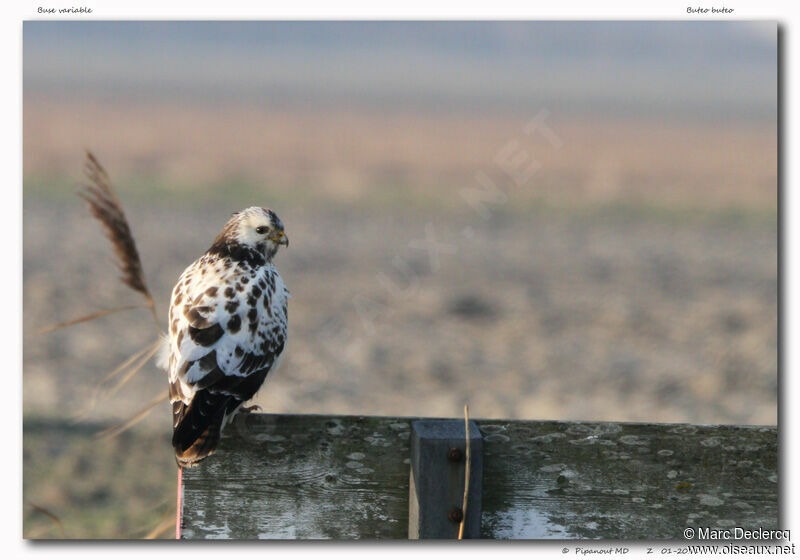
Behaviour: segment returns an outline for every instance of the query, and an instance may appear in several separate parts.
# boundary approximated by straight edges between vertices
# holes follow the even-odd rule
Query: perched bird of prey
[[[277,368],[287,340],[287,300],[290,294],[272,261],[280,246],[289,246],[283,224],[271,209],[251,207],[232,215],[208,250],[182,273],[172,293],[169,314],[169,332],[166,338],[162,362],[168,370],[174,429],[172,441],[178,465],[183,467],[193,466],[215,451],[221,430],[246,401],[253,397],[270,371]]]

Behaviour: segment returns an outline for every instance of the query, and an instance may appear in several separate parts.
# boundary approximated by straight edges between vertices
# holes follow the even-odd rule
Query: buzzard
[[[270,371],[277,368],[287,340],[287,301],[289,293],[272,260],[280,246],[289,246],[283,224],[271,209],[252,207],[233,214],[208,250],[182,273],[172,293],[169,314],[169,332],[166,338],[162,360],[169,373],[169,394],[173,412],[173,446],[179,467],[192,467],[214,452],[220,438],[221,430],[246,401],[253,397]]]

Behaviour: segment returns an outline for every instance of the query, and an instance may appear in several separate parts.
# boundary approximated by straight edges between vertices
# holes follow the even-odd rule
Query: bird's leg
[[[243,414],[249,414],[255,412],[261,412],[263,408],[258,405],[253,405],[248,407],[244,407],[244,406],[239,409],[239,412]]]

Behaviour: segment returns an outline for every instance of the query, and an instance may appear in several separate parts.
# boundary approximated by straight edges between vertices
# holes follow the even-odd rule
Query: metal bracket
[[[411,425],[411,459],[409,517],[409,539],[432,538],[457,538],[459,525],[464,514],[461,510],[464,490],[465,474],[466,443],[464,422],[459,420],[444,420],[440,421],[414,421]],[[469,428],[471,461],[468,499],[463,538],[480,538],[480,525],[482,505],[483,439],[475,422],[469,421]]]

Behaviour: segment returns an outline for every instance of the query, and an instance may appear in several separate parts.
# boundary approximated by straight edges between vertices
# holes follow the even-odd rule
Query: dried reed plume
[[[87,150],[84,171],[89,183],[84,185],[77,194],[88,203],[90,212],[103,226],[105,235],[111,243],[116,259],[116,265],[121,274],[120,279],[123,284],[144,296],[147,302],[143,305],[128,305],[100,310],[72,320],[42,328],[38,332],[42,334],[118,312],[145,307],[149,308],[157,329],[159,325],[154,302],[146,283],[141,262],[134,238],[121,204],[111,186],[111,182],[107,173],[93,154]]]
[[[126,217],[119,200],[111,187],[111,183],[107,173],[92,153],[87,151],[87,156],[84,171],[90,182],[78,193],[80,197],[87,201],[92,215],[104,225],[105,234],[111,243],[117,260],[117,266],[121,273],[120,279],[124,284],[145,297],[158,327],[158,322],[153,299],[147,287],[138,251]]]

